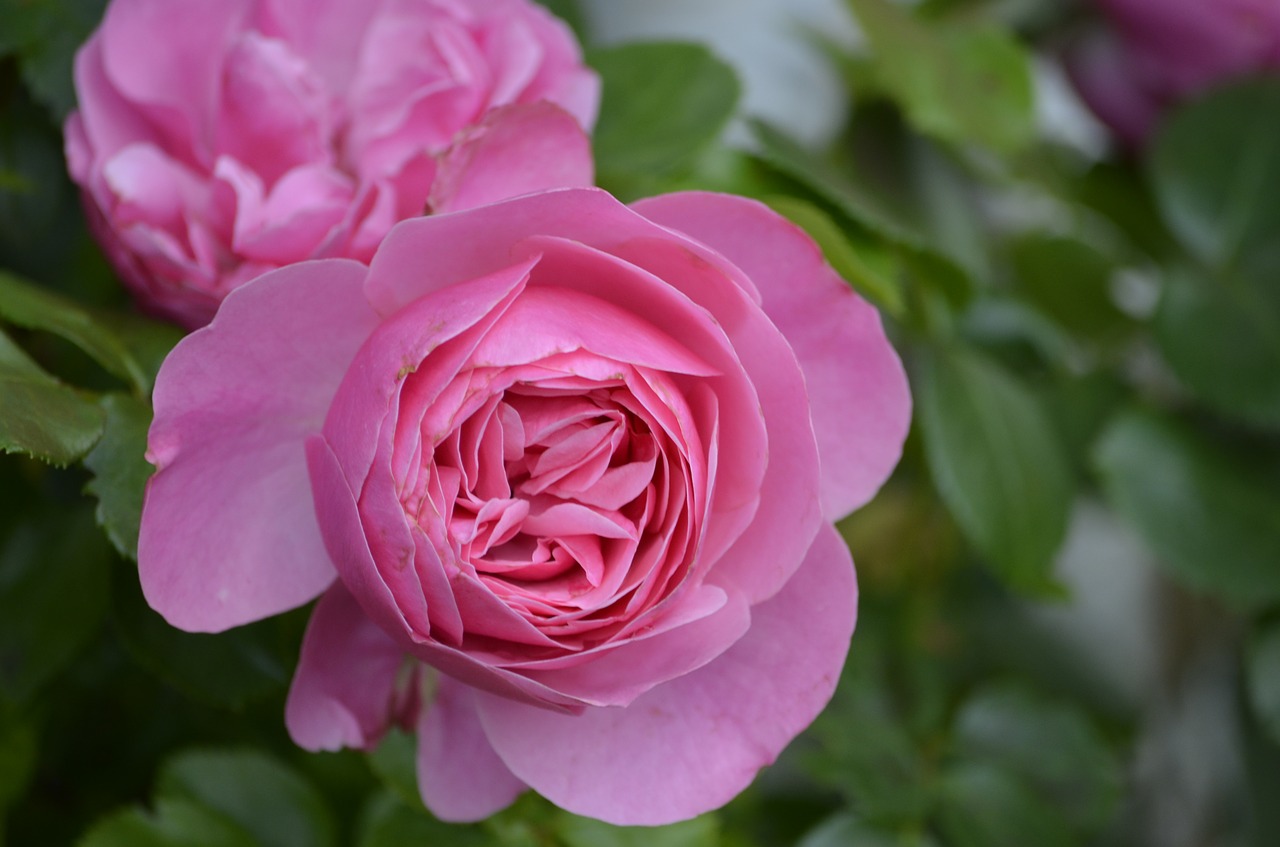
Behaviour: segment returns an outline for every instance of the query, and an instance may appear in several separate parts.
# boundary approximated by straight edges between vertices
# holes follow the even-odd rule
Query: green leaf
[[[83,456],[101,436],[105,420],[102,410],[83,394],[59,382],[40,368],[4,333],[0,331],[0,452],[21,453],[58,465],[65,465]]]
[[[422,808],[422,803],[418,788],[415,737],[394,728],[384,736],[375,749],[369,752],[367,757],[370,767],[386,787],[390,790],[406,805],[412,808]]]
[[[869,239],[861,239],[856,246],[850,236],[840,229],[833,219],[816,206],[798,198],[786,196],[773,196],[765,199],[769,206],[805,230],[820,247],[829,264],[862,295],[895,316],[900,316],[904,308],[903,292],[898,274],[900,270],[892,254]]]
[[[148,405],[130,396],[122,394],[110,394],[102,397],[101,404],[106,414],[106,423],[102,438],[85,458],[84,464],[94,475],[85,490],[98,499],[96,514],[98,521],[117,550],[127,557],[136,560],[138,536],[145,485],[154,470],[145,458],[148,430],[153,413]]]
[[[38,519],[20,522],[0,548],[0,672],[0,699],[23,703],[57,674],[87,645],[98,630],[108,603],[110,551],[86,508],[60,512],[51,511]]]
[[[78,847],[264,847],[248,833],[224,816],[191,802],[162,799],[157,803],[155,813],[150,813],[136,808],[119,812],[99,822],[78,842]]]
[[[1007,154],[1026,146],[1034,137],[1034,97],[1029,58],[1019,42],[1003,30],[987,25],[977,26],[953,23],[934,29],[891,0],[847,0],[875,52],[873,68],[875,82],[899,104],[911,122],[920,130],[948,142],[962,144],[975,142]]]
[[[76,345],[111,373],[126,381],[134,390],[144,396],[150,391],[151,376],[134,356],[127,343],[85,309],[68,299],[4,271],[0,271],[0,319],[24,328],[51,332]]]
[[[602,107],[593,139],[597,168],[602,185],[614,180],[646,181],[658,176],[672,174],[691,164],[702,150],[718,137],[734,113],[741,88],[732,69],[701,44],[675,42],[645,42],[589,51],[587,60],[600,73],[603,83]]]
[[[1247,654],[1246,677],[1250,704],[1259,721],[1276,744],[1280,744],[1280,622],[1273,622],[1254,634]]]
[[[411,845],[450,847],[491,847],[495,842],[488,834],[474,827],[447,824],[433,818],[419,804],[414,808],[405,805],[392,793],[382,792],[374,795],[362,818],[359,837],[356,842],[359,847],[407,847]]]
[[[173,628],[144,602],[135,572],[118,568],[113,589],[113,618],[124,645],[138,663],[195,700],[224,708],[235,709],[284,689],[292,670],[281,654],[296,654],[297,644],[280,644],[280,628],[287,625],[287,619],[279,617],[241,627],[219,634],[187,633]]]
[[[0,844],[4,842],[5,816],[9,809],[24,793],[35,767],[37,755],[37,735],[35,729],[27,722],[22,719],[15,708],[0,702]]]
[[[1032,305],[1073,334],[1096,341],[1114,340],[1131,322],[1115,305],[1109,292],[1114,264],[1098,250],[1079,240],[1042,233],[1030,233],[1014,242],[1011,255],[1019,290]]]
[[[969,763],[952,768],[943,776],[939,812],[939,825],[950,847],[1068,847],[1077,843],[1065,821],[1052,805],[1036,796],[1025,782],[1017,776],[994,765]]]
[[[107,0],[0,0],[0,20],[4,21],[5,34],[0,34],[0,47],[18,51],[24,80],[29,88],[49,110],[56,120],[61,121],[74,105],[75,99],[72,78],[73,56],[101,18]]]
[[[859,820],[853,814],[841,813],[832,817],[810,832],[798,843],[797,847],[936,847],[936,842],[929,836],[917,833],[911,834],[902,834],[889,830],[876,829]]]
[[[1260,80],[1220,89],[1171,116],[1164,124],[1149,158],[1150,176],[1158,204],[1171,228],[1193,254],[1212,268],[1224,268],[1245,260],[1258,250],[1273,255],[1280,249],[1274,235],[1280,227],[1280,80]]]
[[[717,847],[721,844],[719,821],[715,815],[709,814],[675,824],[652,827],[620,827],[566,813],[559,817],[555,829],[566,847]]]
[[[161,800],[193,802],[220,813],[253,837],[255,843],[264,847],[324,847],[336,843],[335,826],[323,800],[316,790],[291,769],[263,753],[248,749],[229,751],[189,751],[171,759],[163,766],[155,793]]]
[[[1110,820],[1122,795],[1123,775],[1120,762],[1084,712],[1065,703],[1046,700],[1014,686],[990,686],[979,690],[965,702],[956,718],[953,734],[956,753],[968,759],[990,761],[1025,779],[1041,797],[1051,802],[1079,831],[1095,832]]]
[[[1121,414],[1104,432],[1094,450],[1093,461],[1111,503],[1140,531],[1166,568],[1183,583],[1251,608],[1280,599],[1280,568],[1276,564],[1280,545],[1280,495],[1274,475],[1249,463],[1249,457],[1238,456],[1182,423],[1155,413],[1136,409]]]
[[[1280,286],[1275,275],[1248,272],[1208,274],[1197,274],[1187,268],[1175,268],[1169,272],[1155,319],[1155,335],[1164,356],[1179,378],[1202,400],[1220,412],[1253,424],[1280,426]]]
[[[1006,583],[1019,590],[1037,592],[1049,591],[1051,561],[1063,538],[1073,495],[1071,476],[1055,430],[1033,393],[996,363],[960,346],[929,351],[916,382],[919,416],[929,465],[938,491],[967,537],[989,560]]]

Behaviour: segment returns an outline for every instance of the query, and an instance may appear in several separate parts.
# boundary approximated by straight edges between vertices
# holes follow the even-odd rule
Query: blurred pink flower
[[[1275,0],[1096,0],[1111,26],[1079,42],[1068,55],[1068,68],[1088,106],[1129,146],[1140,147],[1166,110],[1220,82],[1261,71],[1280,70],[1280,3]]]
[[[599,87],[567,26],[527,0],[113,0],[100,27],[79,51],[74,72],[80,108],[66,122],[66,148],[71,177],[82,187],[90,223],[112,262],[144,306],[193,328],[206,323],[229,291],[267,270],[310,258],[340,256],[367,261],[392,225],[403,218],[555,186],[592,184],[592,164],[584,130],[594,124]]]
[[[856,617],[853,561],[831,523],[871,498],[898,460],[911,411],[906,378],[874,311],[831,270],[809,236],[758,202],[703,192],[669,195],[625,206],[596,189],[561,189],[398,224],[366,267],[336,258],[271,272],[230,294],[214,321],[177,345],[158,375],[148,456],[158,468],[147,489],[139,547],[140,574],[148,601],[178,628],[216,632],[320,598],[306,634],[285,717],[294,739],[306,748],[371,747],[394,721],[417,725],[420,787],[427,805],[445,820],[472,820],[496,812],[529,787],[568,810],[622,824],[655,824],[691,817],[731,800],[819,712],[835,689]]]

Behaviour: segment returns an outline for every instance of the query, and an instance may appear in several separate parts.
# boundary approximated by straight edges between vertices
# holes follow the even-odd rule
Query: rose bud
[[[310,258],[346,256],[366,263],[391,226],[404,218],[552,187],[592,184],[589,144],[581,132],[594,124],[600,86],[567,26],[530,0],[184,0],[113,0],[100,27],[78,53],[74,69],[79,108],[66,122],[66,151],[71,177],[81,187],[90,225],[111,262],[144,308],[193,328],[207,323],[229,291],[268,270]]]

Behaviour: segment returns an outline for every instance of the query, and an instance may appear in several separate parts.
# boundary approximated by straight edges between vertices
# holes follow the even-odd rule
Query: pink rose
[[[1068,57],[1068,66],[1079,90],[1091,109],[1128,145],[1140,147],[1167,109],[1225,80],[1261,71],[1280,71],[1280,4],[1272,0],[1096,0],[1113,28],[1080,42]]]
[[[721,805],[742,789],[826,705],[840,672],[855,621],[856,589],[850,554],[831,524],[870,498],[897,462],[910,414],[909,386],[875,312],[832,271],[805,233],[753,200],[706,193],[675,194],[625,207],[598,189],[562,189],[398,224],[368,267],[344,259],[309,262],[276,271],[230,294],[213,323],[179,343],[158,375],[148,457],[159,467],[148,488],[138,549],[147,600],[178,628],[216,632],[320,598],[308,628],[285,716],[294,739],[309,750],[372,746],[393,721],[417,725],[421,790],[427,805],[445,820],[477,819],[502,808],[527,786],[571,811],[623,824],[654,824],[686,818]]]
[[[102,24],[76,56],[75,78],[80,108],[66,123],[66,150],[71,177],[82,187],[89,220],[109,258],[143,305],[190,327],[206,324],[227,292],[268,270],[313,257],[348,257],[367,262],[392,224],[428,210],[449,210],[544,188],[593,183],[590,150],[582,131],[594,123],[600,87],[567,26],[527,0],[113,0]]]

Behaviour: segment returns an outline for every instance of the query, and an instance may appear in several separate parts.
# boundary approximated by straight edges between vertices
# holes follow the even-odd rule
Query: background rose
[[[477,819],[507,805],[526,785],[571,810],[621,823],[655,823],[693,816],[735,796],[827,702],[840,672],[856,612],[852,562],[830,523],[870,497],[896,463],[910,412],[906,381],[874,311],[833,273],[809,237],[758,203],[718,194],[672,194],[627,207],[596,190],[562,190],[403,223],[384,242],[370,268],[342,260],[305,263],[266,276],[229,297],[214,323],[179,344],[158,376],[149,456],[159,469],[149,485],[138,554],[147,599],[177,627],[215,631],[279,612],[324,593],[309,626],[287,711],[294,740],[312,749],[372,745],[395,719],[418,724],[420,788],[428,805],[445,819]]]
[[[1165,110],[1217,82],[1263,70],[1280,69],[1280,6],[1271,0],[1096,0],[1113,27],[1080,43],[1069,57],[1069,67],[1081,93],[1093,111],[1126,143],[1137,146],[1145,139]]]
[[[79,109],[66,124],[66,151],[72,177],[83,189],[90,222],[114,265],[145,306],[192,327],[206,323],[228,291],[266,270],[311,257],[344,256],[367,261],[392,224],[406,217],[551,186],[591,184],[589,147],[579,128],[593,125],[599,87],[568,28],[528,0],[385,0],[378,2],[275,0],[116,0],[75,61]],[[534,104],[555,103],[573,116]]]

